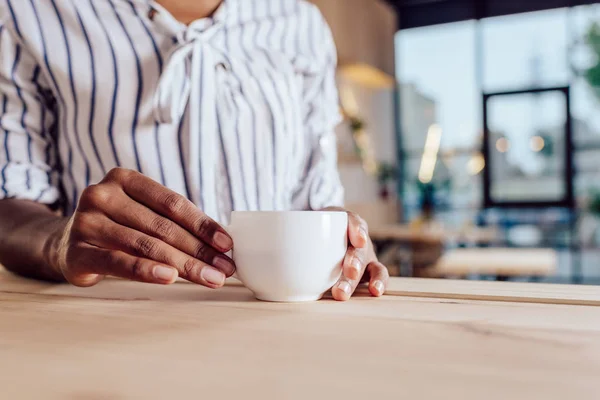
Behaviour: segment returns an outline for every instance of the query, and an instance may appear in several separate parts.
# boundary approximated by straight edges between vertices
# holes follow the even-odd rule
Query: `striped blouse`
[[[47,204],[62,204],[67,213],[72,213],[84,188],[100,181],[112,167],[135,169],[190,199],[209,216],[226,223],[232,210],[270,210],[313,209],[342,204],[343,192],[337,169],[334,127],[340,121],[335,76],[336,55],[331,33],[316,7],[302,0],[225,0],[213,16],[184,25],[152,0],[0,0],[0,198],[28,199]]]

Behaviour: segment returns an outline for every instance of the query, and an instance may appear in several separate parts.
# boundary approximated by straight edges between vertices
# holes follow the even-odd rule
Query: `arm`
[[[44,102],[40,87],[49,87],[42,82],[41,69],[12,31],[0,22],[0,263],[17,274],[45,280],[65,280],[77,286],[92,286],[108,275],[154,284],[171,284],[179,277],[213,288],[223,286],[226,276],[233,274],[235,267],[232,260],[224,254],[232,248],[232,241],[225,231],[188,200],[137,172],[114,168],[100,182],[85,189],[80,197],[74,214],[67,218],[52,212],[49,205],[59,202],[57,155],[51,133],[55,118]]]
[[[50,137],[49,132],[54,122],[54,115],[45,105],[38,88],[44,85],[40,70],[35,61],[21,44],[16,39],[11,27],[0,22],[0,263],[15,273],[40,279],[61,280],[61,274],[50,266],[49,249],[56,245],[56,234],[66,223],[66,219],[53,212],[46,204],[55,203],[59,197],[57,188],[50,183],[54,180],[51,165],[54,158],[54,144]]]
[[[57,268],[53,267],[56,263],[57,250],[60,240],[60,232],[64,232],[68,219],[55,214],[45,205],[26,200],[6,199],[0,201],[0,263],[14,273],[31,278],[54,281],[64,281],[64,277]]]

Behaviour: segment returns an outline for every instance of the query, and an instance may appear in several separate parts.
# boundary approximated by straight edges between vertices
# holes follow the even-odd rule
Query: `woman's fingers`
[[[350,299],[356,288],[359,282],[358,280],[354,280],[350,279],[343,275],[332,289],[332,294],[334,299],[340,301],[346,301]]]
[[[354,213],[348,211],[348,235],[351,245],[356,248],[364,248],[368,246],[369,242],[368,228],[367,224],[361,217]]]
[[[118,250],[109,250],[86,244],[81,244],[73,249],[71,254],[73,267],[66,271],[65,276],[68,281],[77,286],[87,287],[97,283],[97,277],[108,275],[135,281],[149,283],[167,285],[175,282],[178,276],[178,272],[175,268],[160,264],[155,261],[134,256]]]
[[[361,280],[368,280],[368,285],[369,291],[372,296],[378,297],[384,294],[389,280],[389,274],[387,269],[384,265],[377,261],[370,262],[366,267],[362,263],[361,272],[357,275],[354,266],[347,267],[345,261],[343,273],[340,279],[332,289],[332,294],[335,300],[342,301],[348,301],[354,293]],[[350,248],[348,252],[345,260],[361,259],[366,252],[361,249]],[[346,272],[348,269],[350,273]]]
[[[152,260],[156,265],[168,266],[176,269],[180,277],[213,288],[221,287],[224,283],[226,276],[230,276],[234,271],[233,265],[225,263],[226,257],[209,246],[205,246],[202,260],[188,255],[160,240],[154,237],[118,224],[103,215],[80,213],[75,222],[77,227],[76,232],[85,243],[108,250],[120,251],[142,259]],[[227,268],[220,270],[217,266],[227,264]],[[106,266],[107,270],[113,266]],[[207,262],[203,260],[212,260]]]
[[[373,296],[377,297],[382,296],[385,292],[389,279],[389,274],[388,270],[384,265],[377,261],[376,261],[369,264],[366,271],[369,276],[369,291]]]
[[[360,280],[364,273],[367,263],[368,256],[368,252],[364,249],[358,249],[353,247],[349,247],[343,262],[343,275],[351,280]]]
[[[365,271],[368,254],[367,249],[349,247],[343,262],[342,271],[342,275],[337,283],[332,289],[332,294],[335,300],[344,301],[350,299],[361,279]]]
[[[342,270],[342,275],[338,282],[332,287],[332,294],[335,300],[345,301],[350,299],[359,284],[364,281],[368,281],[370,294],[377,297],[384,294],[389,278],[388,270],[385,266],[377,261],[373,249],[368,233],[368,227],[365,221],[358,215],[340,208],[334,207],[330,207],[323,210],[326,211],[346,211],[348,215],[348,230],[349,246],[343,261]]]
[[[348,215],[348,235],[351,245],[356,248],[362,248],[366,247],[369,243],[368,227],[366,221],[357,214],[353,212],[350,212],[342,208],[338,207],[327,207],[321,211],[333,211],[346,212]]]
[[[117,168],[110,171],[100,183],[86,188],[80,198],[77,209],[66,231],[61,247],[66,255],[61,263],[61,269],[68,281],[80,286],[90,286],[98,282],[105,275],[112,275],[137,281],[166,284],[172,283],[179,277],[213,288],[222,287],[227,276],[231,276],[235,270],[234,262],[222,253],[232,249],[232,240],[222,227],[203,213],[188,200],[138,172]]]
[[[176,223],[156,213],[142,204],[130,200],[121,202],[115,201],[106,205],[105,212],[110,219],[119,224],[154,237],[187,254],[193,257],[201,260],[216,267],[229,275],[233,274],[235,267],[234,262],[228,257],[220,254],[210,246],[193,235]],[[120,196],[127,197],[123,192]]]
[[[232,239],[220,225],[205,214],[189,200],[177,193],[138,172],[124,169],[116,169],[109,172],[102,182],[106,184],[114,184],[120,187],[131,199],[144,205],[159,214],[176,223],[187,230],[192,234],[219,251],[224,252],[231,250],[233,243]]]

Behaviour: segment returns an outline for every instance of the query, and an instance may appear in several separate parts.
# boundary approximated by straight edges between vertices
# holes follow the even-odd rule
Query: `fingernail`
[[[350,294],[351,290],[351,287],[349,283],[345,281],[343,281],[338,284],[338,288],[347,294]]]
[[[178,275],[177,271],[173,268],[162,266],[155,266],[152,272],[154,277],[158,280],[165,282],[172,282],[176,279]]]
[[[225,279],[225,275],[220,271],[211,267],[204,267],[201,272],[201,278],[207,282],[214,285],[220,286],[224,284]]]
[[[362,239],[366,242],[368,241],[368,235],[366,231],[363,227],[360,227],[359,229],[359,233]]]
[[[233,246],[233,242],[231,238],[227,235],[222,232],[218,231],[214,234],[213,238],[216,245],[224,249],[229,249]]]
[[[221,256],[216,256],[214,260],[213,261],[213,265],[218,269],[228,276],[230,276],[235,272],[235,268],[233,264],[228,260]]]
[[[385,289],[384,285],[382,281],[375,281],[373,285],[378,294],[382,295],[383,294]]]

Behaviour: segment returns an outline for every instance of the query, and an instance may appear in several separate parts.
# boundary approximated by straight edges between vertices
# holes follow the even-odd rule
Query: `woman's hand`
[[[372,242],[369,237],[367,224],[361,217],[354,213],[338,208],[327,208],[326,211],[346,211],[348,214],[348,232],[349,246],[343,262],[343,272],[339,281],[333,286],[332,291],[334,299],[341,301],[349,300],[360,282],[368,282],[369,291],[372,296],[378,297],[384,294],[389,278],[389,274],[387,268],[379,262],[375,254]]]
[[[99,184],[88,187],[82,194],[77,209],[61,235],[60,243],[54,267],[58,269],[70,283],[79,286],[92,286],[108,275],[138,281],[159,284],[172,284],[178,277],[212,288],[222,287],[226,278],[234,273],[235,266],[232,260],[223,254],[232,249],[233,241],[222,227],[203,213],[190,201],[138,172],[122,169],[113,169]]]

